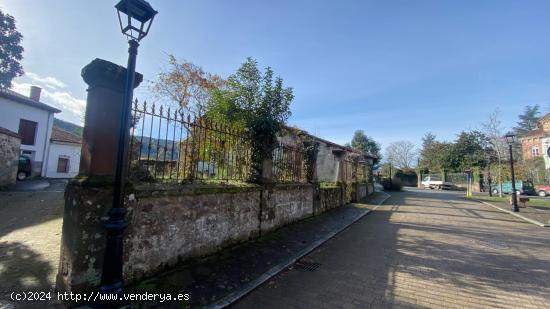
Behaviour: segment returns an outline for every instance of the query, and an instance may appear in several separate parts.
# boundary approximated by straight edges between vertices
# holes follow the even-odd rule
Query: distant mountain
[[[70,132],[79,136],[82,136],[83,128],[81,126],[65,121],[55,118],[54,119],[54,126],[66,131]]]
[[[179,142],[171,140],[151,138],[150,137],[134,136],[134,142],[138,145],[141,143],[139,150],[142,158],[143,159],[148,157],[152,159],[156,159],[158,154],[159,160],[171,160],[179,158]]]

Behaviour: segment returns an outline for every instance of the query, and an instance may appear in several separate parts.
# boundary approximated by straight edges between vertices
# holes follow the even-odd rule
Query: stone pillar
[[[61,252],[59,270],[57,276],[56,288],[60,291],[75,292],[85,292],[95,290],[99,284],[103,263],[103,258],[106,241],[106,232],[102,224],[108,217],[108,212],[112,205],[113,197],[113,185],[118,147],[118,134],[120,130],[120,116],[123,105],[123,94],[125,83],[126,68],[101,59],[96,59],[82,69],[82,77],[88,85],[88,91],[79,176],[71,181],[66,187],[62,234]],[[142,74],[136,73],[135,80],[135,86],[139,85],[143,78]]]
[[[80,175],[87,176],[103,176],[115,174],[116,156],[118,145],[118,134],[121,125],[120,116],[122,109],[126,72],[126,68],[101,59],[96,59],[82,69],[82,76],[88,87],[88,92],[80,165]],[[138,86],[144,78],[141,74],[136,73],[134,87]]]

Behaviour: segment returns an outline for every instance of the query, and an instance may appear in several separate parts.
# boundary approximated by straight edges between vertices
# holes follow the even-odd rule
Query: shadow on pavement
[[[321,265],[316,271],[308,272],[297,268],[289,269],[263,285],[235,304],[235,308],[330,307],[387,308],[402,307],[411,308],[442,307],[453,304],[459,307],[521,307],[532,303],[539,306],[550,302],[550,232],[512,217],[497,210],[492,210],[481,204],[462,199],[460,193],[408,190],[404,192],[392,192],[392,197],[381,207],[311,253],[306,258]],[[515,301],[508,300],[512,295]]]

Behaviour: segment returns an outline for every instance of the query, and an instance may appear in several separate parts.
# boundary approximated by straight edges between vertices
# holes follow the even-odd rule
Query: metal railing
[[[304,149],[296,146],[286,145],[280,141],[273,152],[272,176],[274,182],[278,182],[287,183],[291,182],[296,183],[303,183],[307,182],[305,170],[305,153]]]
[[[344,183],[353,183],[357,182],[364,183],[369,181],[369,167],[365,161],[354,160],[347,157],[344,161],[344,166],[342,175]]]
[[[129,178],[138,182],[178,182],[182,183],[197,182],[209,182],[246,181],[249,175],[251,162],[250,142],[243,129],[218,121],[214,121],[204,116],[185,114],[181,109],[175,110],[170,108],[158,107],[153,104],[149,107],[146,102],[139,104],[137,100],[133,103],[132,114],[132,123],[129,158]]]

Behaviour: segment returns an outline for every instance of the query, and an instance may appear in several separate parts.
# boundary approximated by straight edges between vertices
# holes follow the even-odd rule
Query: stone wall
[[[193,257],[203,256],[217,251],[226,246],[258,236],[260,223],[259,219],[261,191],[259,187],[250,186],[242,188],[197,187],[184,193],[170,190],[158,193],[160,191],[136,191],[136,201],[127,217],[130,224],[126,231],[124,240],[125,264],[124,273],[127,281],[135,281],[152,274],[156,273],[175,265],[180,261]],[[209,193],[208,190],[216,190],[215,194]]]
[[[18,166],[18,161],[20,150],[20,146],[21,138],[15,133],[2,128],[0,128],[0,187],[8,185],[14,184],[16,181]]]
[[[313,215],[313,185],[309,184],[278,184],[263,191],[262,202],[265,206],[262,209],[261,233],[268,232],[279,227],[290,223]]]
[[[357,201],[361,201],[368,196],[369,192],[367,183],[357,183],[356,186],[356,195]]]
[[[342,190],[340,186],[335,186],[333,187],[324,187],[319,189],[320,200],[319,207],[315,211],[316,215],[337,207],[342,206],[341,201],[342,203],[342,195],[341,197]]]
[[[313,215],[313,184],[282,184],[267,186],[263,188],[257,185],[227,186],[160,185],[152,184],[134,188],[127,205],[128,213],[126,217],[128,224],[124,234],[124,278],[128,284],[156,274],[190,258],[195,258],[214,253],[227,246],[256,237],[290,223],[309,217]],[[107,214],[112,202],[112,192],[107,184],[102,186],[85,179],[78,179],[71,182],[66,188],[61,257],[57,284],[57,288],[62,291],[88,291],[94,289],[99,283],[105,244],[105,231],[102,224],[107,218]]]

